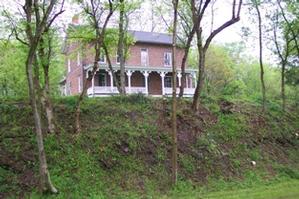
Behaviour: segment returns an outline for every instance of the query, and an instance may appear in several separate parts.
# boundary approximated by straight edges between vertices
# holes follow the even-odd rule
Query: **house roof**
[[[136,42],[149,43],[162,44],[171,45],[172,43],[172,35],[163,33],[150,32],[140,31],[134,31],[130,30],[129,32],[131,33],[136,41]]]

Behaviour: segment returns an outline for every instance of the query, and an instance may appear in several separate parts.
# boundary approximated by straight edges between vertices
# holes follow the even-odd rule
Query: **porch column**
[[[181,72],[178,72],[177,74],[179,85],[180,88],[181,86],[181,80],[182,76]]]
[[[189,88],[188,81],[189,83],[189,74],[186,74],[186,79],[185,77],[186,83],[186,88]]]
[[[109,72],[110,80],[110,88],[112,94],[113,92],[113,73],[112,75],[113,71],[109,71],[108,74]]]
[[[94,97],[95,90],[94,83],[94,76],[96,75],[93,75],[92,80],[92,96]]]
[[[143,73],[145,80],[145,90],[146,88],[145,94],[148,95],[148,80],[149,72],[147,71],[143,71]]]
[[[131,81],[132,71],[128,70],[127,72],[126,70],[126,73],[128,77],[128,89],[130,95],[131,93]]]
[[[196,73],[192,73],[192,76],[193,78],[191,78],[191,88],[195,88],[195,87],[192,82],[193,82],[193,80],[194,78],[194,84],[196,84]]]
[[[162,87],[162,95],[165,95],[165,91],[164,86],[165,88],[164,84],[164,80],[165,74],[167,72],[160,72],[161,79]]]

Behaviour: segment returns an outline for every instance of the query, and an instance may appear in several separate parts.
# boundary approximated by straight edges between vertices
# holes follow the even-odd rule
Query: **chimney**
[[[79,15],[77,14],[73,16],[72,19],[72,24],[75,25],[79,25]]]

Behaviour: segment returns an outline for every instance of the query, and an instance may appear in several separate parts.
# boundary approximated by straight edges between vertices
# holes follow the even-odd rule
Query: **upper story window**
[[[118,53],[116,55],[116,64],[120,64],[120,57]]]
[[[164,66],[171,66],[172,58],[172,53],[170,52],[165,52],[164,55]]]
[[[71,71],[71,62],[69,58],[68,57],[67,63],[68,69],[68,73],[72,72]]]
[[[106,58],[104,53],[102,52],[101,52],[99,60],[100,63],[106,63]]]
[[[148,66],[148,50],[144,48],[142,48],[141,51],[141,66]]]

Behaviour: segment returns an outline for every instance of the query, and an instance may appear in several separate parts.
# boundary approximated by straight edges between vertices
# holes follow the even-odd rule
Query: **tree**
[[[120,86],[121,90],[120,94],[126,94],[125,85],[125,56],[124,49],[125,49],[124,45],[125,35],[124,21],[125,7],[124,0],[120,0],[119,13],[119,32],[118,51],[117,55],[118,54],[120,61]]]
[[[109,21],[115,10],[115,7],[112,0],[108,0],[108,13],[107,13],[103,24],[101,24],[103,16],[107,10],[106,7],[106,3],[99,0],[96,1],[92,0],[78,0],[78,2],[83,8],[84,12],[87,16],[95,33],[94,47],[95,53],[93,66],[92,70],[88,75],[88,76],[83,83],[83,87],[82,91],[79,96],[76,107],[75,114],[75,133],[81,133],[80,116],[80,110],[81,104],[86,94],[88,86],[94,77],[99,67],[99,61],[101,52],[101,48],[103,47],[104,38],[107,26]]]
[[[242,4],[242,0],[239,0],[237,5],[236,0],[233,0],[232,5],[232,14],[231,18],[215,29],[211,32],[205,41],[203,41],[203,32],[204,28],[202,26],[202,21],[205,14],[208,6],[211,5],[211,0],[199,1],[191,0],[191,4],[192,18],[194,25],[196,33],[197,44],[197,48],[199,57],[198,68],[199,71],[194,95],[192,105],[193,110],[198,110],[198,103],[199,99],[203,86],[204,82],[205,66],[205,61],[206,53],[209,47],[211,42],[215,36],[228,27],[236,23],[240,20],[240,15]]]
[[[208,95],[215,95],[213,96],[222,95],[224,91],[224,90],[233,80],[233,73],[232,69],[233,63],[232,59],[227,52],[227,51],[228,50],[221,46],[211,45],[206,55],[206,73],[205,84],[204,88]]]
[[[289,37],[289,28],[285,33],[284,32],[282,38],[283,44],[281,44],[280,40],[278,37],[279,21],[278,10],[276,10],[273,22],[273,39],[275,46],[276,51],[275,52],[278,56],[280,60],[281,70],[281,92],[282,106],[282,110],[285,111],[286,104],[285,85],[285,76],[286,66],[287,66],[290,53],[290,43],[291,41]]]
[[[286,105],[286,76],[286,72],[296,66],[296,61],[299,57],[299,48],[298,41],[299,26],[297,25],[299,21],[297,16],[293,14],[292,6],[296,6],[295,1],[288,1],[284,8],[281,0],[276,0],[278,1],[272,3],[273,7],[277,7],[274,11],[270,13],[268,17],[271,22],[270,29],[273,34],[271,38],[274,43],[274,53],[278,56],[279,62],[280,67],[281,65],[281,92],[282,110],[285,111]]]
[[[195,32],[194,24],[193,23],[192,19],[192,15],[190,12],[191,8],[190,1],[188,0],[183,0],[178,3],[178,7],[177,32],[176,36],[178,40],[178,45],[185,50],[184,51],[184,52],[181,64],[181,73],[182,77],[180,89],[179,93],[179,97],[183,97],[184,93],[184,89],[186,85],[186,75],[185,71],[187,60],[188,60],[189,52],[193,39]],[[156,8],[164,23],[169,31],[172,29],[172,28],[167,19],[169,16],[168,17],[169,12],[167,11],[171,10],[171,5],[168,5],[169,1],[162,1],[162,3],[157,5]]]
[[[138,0],[131,1],[123,0],[119,0],[119,27],[118,46],[117,53],[120,60],[120,85],[121,91],[120,89],[120,94],[126,94],[125,85],[125,63],[127,55],[128,47],[128,42],[126,42],[128,35],[129,15],[133,12],[138,8],[140,7],[140,3],[142,3]]]
[[[179,26],[182,30],[181,36],[179,35],[177,36],[180,42],[184,49],[184,53],[183,58],[181,63],[181,67],[182,79],[179,93],[179,97],[182,97],[184,94],[184,90],[186,82],[186,75],[185,70],[191,44],[192,41],[195,33],[195,29],[194,25],[192,21],[192,15],[190,15],[190,2],[187,0],[183,0],[185,1],[179,1],[181,2],[178,10],[178,22]]]
[[[177,145],[177,120],[176,113],[177,115],[176,89],[176,60],[175,62],[176,54],[176,41],[177,35],[176,37],[177,31],[177,22],[178,0],[174,0],[172,1],[173,5],[173,21],[172,42],[172,180],[173,184],[176,184],[177,180],[177,169],[178,171],[177,164],[177,150],[178,152]]]
[[[256,0],[252,0],[253,7],[255,8],[257,15],[258,22],[259,42],[259,56],[260,74],[260,78],[262,90],[263,101],[262,105],[263,109],[263,111],[265,111],[266,95],[266,91],[264,78],[264,74],[263,57],[263,45],[262,28],[262,19],[259,7],[260,5],[260,1]]]
[[[19,37],[19,34],[16,30],[12,29],[17,39],[22,43],[26,45],[28,49],[26,61],[25,66],[28,83],[30,100],[34,118],[36,135],[38,147],[39,167],[39,175],[40,179],[39,188],[40,192],[46,192],[57,193],[57,189],[53,185],[51,181],[47,163],[46,158],[43,141],[42,125],[41,120],[41,115],[38,109],[38,105],[41,101],[37,88],[39,87],[39,74],[35,72],[38,71],[37,56],[37,51],[44,33],[49,29],[54,21],[63,11],[64,0],[61,2],[61,6],[59,11],[55,12],[55,6],[58,6],[59,2],[56,0],[52,0],[48,2],[40,2],[36,0],[26,0],[23,9],[24,13],[20,14],[26,17],[23,22],[25,27],[25,31],[26,41]]]
[[[39,87],[40,93],[41,102],[42,104],[44,109],[45,109],[48,126],[48,131],[51,133],[55,133],[56,130],[54,122],[54,114],[52,102],[50,99],[50,80],[49,71],[51,63],[52,60],[54,55],[54,51],[55,51],[53,46],[54,34],[55,36],[54,30],[52,30],[48,27],[46,27],[42,35],[38,46],[37,55],[38,61],[37,59],[37,64],[41,65],[43,70],[43,78],[44,82],[42,87],[40,89]]]

